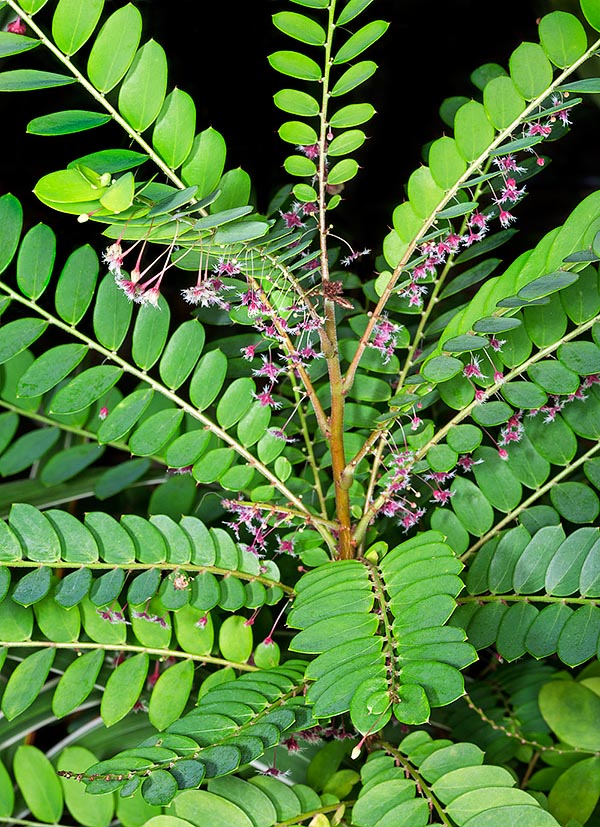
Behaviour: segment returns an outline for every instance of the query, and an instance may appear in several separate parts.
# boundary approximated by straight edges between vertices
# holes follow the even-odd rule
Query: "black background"
[[[365,56],[378,62],[379,70],[351,99],[372,101],[378,113],[364,128],[370,138],[356,156],[363,170],[347,187],[336,217],[357,247],[370,246],[377,252],[391,222],[392,208],[404,199],[404,186],[411,172],[421,163],[421,146],[443,134],[444,126],[437,111],[445,96],[478,94],[468,78],[472,70],[489,61],[507,66],[510,53],[522,40],[537,40],[536,18],[552,9],[552,0],[460,0],[426,3],[421,0],[376,0],[351,28],[379,17],[391,22],[387,33]],[[274,92],[295,82],[273,71],[265,56],[278,49],[297,48],[310,54],[310,48],[291,41],[273,27],[270,15],[285,8],[312,14],[311,10],[279,0],[256,0],[252,2],[136,0],[144,18],[143,41],[153,36],[166,50],[169,61],[169,89],[176,85],[191,94],[197,106],[197,131],[211,125],[223,134],[228,146],[227,168],[241,166],[252,175],[259,210],[264,210],[274,191],[289,180],[281,164],[291,148],[280,141],[276,130],[287,117],[271,102]],[[25,134],[27,121],[34,117],[64,108],[94,108],[91,101],[72,86],[47,91],[0,95],[0,114],[3,137],[0,162],[0,192],[13,191],[25,204],[28,223],[49,222],[71,250],[74,241],[97,243],[96,226],[78,225],[74,218],[57,215],[38,203],[31,191],[40,176],[85,153],[110,146],[125,146],[123,134],[114,126],[62,138],[42,138]],[[521,240],[524,230],[532,240],[562,221],[585,194],[600,185],[599,143],[600,119],[596,105],[588,103],[574,111],[574,129],[547,151],[553,161],[528,189],[531,193],[518,208]],[[41,62],[46,69],[61,70],[38,51],[4,61],[3,69]],[[106,0],[106,13],[122,5],[121,0]],[[554,4],[567,9],[569,0]],[[45,9],[35,18],[43,22]]]

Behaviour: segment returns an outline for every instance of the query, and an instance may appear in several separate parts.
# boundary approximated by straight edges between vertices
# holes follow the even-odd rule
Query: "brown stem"
[[[344,405],[345,395],[337,344],[337,335],[335,317],[335,304],[329,300],[325,300],[325,323],[321,338],[323,352],[327,361],[331,396],[331,411],[329,423],[328,439],[332,460],[332,471],[335,491],[336,513],[339,526],[338,555],[340,559],[352,559],[355,555],[355,545],[352,535],[349,490],[352,484],[353,476],[347,472],[344,444]]]

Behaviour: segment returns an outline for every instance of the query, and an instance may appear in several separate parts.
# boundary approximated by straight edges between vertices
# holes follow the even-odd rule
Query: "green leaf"
[[[0,273],[4,271],[13,258],[17,250],[23,222],[22,208],[20,203],[15,197],[10,194],[5,194],[0,199]]]
[[[237,615],[233,615],[226,618],[223,622],[219,631],[219,648],[223,657],[228,660],[239,663],[243,663],[247,661],[252,653],[253,647],[253,635],[252,626],[246,623],[247,618]]]
[[[119,91],[118,103],[119,111],[132,127],[138,132],[142,132],[154,122],[159,114],[165,98],[167,79],[167,62],[165,53],[161,46],[151,39],[138,50]]]
[[[255,389],[255,383],[250,377],[240,377],[231,383],[219,401],[216,413],[218,423],[225,429],[229,429],[240,420],[248,410],[254,399]]]
[[[327,179],[328,184],[333,186],[338,185],[352,179],[358,172],[359,167],[357,162],[353,159],[346,158],[340,161],[332,167],[328,174]]]
[[[40,40],[28,37],[18,34],[6,31],[0,32],[0,58],[20,53],[34,48],[40,44]]]
[[[385,34],[390,23],[380,20],[375,20],[367,24],[351,36],[337,52],[334,56],[333,63],[337,64],[349,62],[353,60]]]
[[[577,524],[588,523],[593,523],[600,511],[600,502],[594,491],[587,485],[577,482],[566,482],[552,486],[550,493],[552,503],[561,516]]]
[[[301,80],[316,81],[321,80],[321,68],[314,60],[300,53],[292,51],[279,51],[270,55],[268,58],[270,65],[277,71],[281,73]],[[0,92],[2,89],[2,75],[0,75]]]
[[[39,70],[22,69],[0,72],[0,92],[19,92],[58,87],[71,84],[77,81],[74,78],[67,76]]]
[[[282,125],[278,131],[279,136],[282,140],[292,144],[305,146],[317,144],[318,138],[317,134],[312,127],[299,121],[288,121]]]
[[[545,15],[541,20],[538,29],[541,44],[548,58],[559,68],[564,68],[573,64],[585,53],[587,46],[587,37],[583,26],[578,18],[572,14],[560,11],[555,11]]]
[[[525,42],[514,50],[510,57],[509,66],[511,76],[518,91],[527,100],[531,100],[546,91],[552,82],[553,74],[552,67],[541,46],[535,43]]]
[[[332,97],[337,97],[346,94],[356,88],[371,77],[377,69],[377,64],[372,61],[365,60],[357,63],[347,69],[340,77],[333,86],[330,93]]]
[[[571,820],[584,824],[588,821],[591,816],[600,796],[600,760],[596,757],[589,757],[567,768],[559,777],[550,790],[548,797],[548,806],[551,813],[561,824],[568,824]]]
[[[62,578],[58,584],[54,592],[54,599],[58,605],[68,609],[78,604],[89,592],[92,580],[91,570],[86,568],[82,568],[74,571]],[[98,556],[96,552],[96,560]]]
[[[99,443],[116,442],[127,434],[140,418],[148,407],[153,397],[153,389],[142,387],[121,400],[113,410],[109,412],[107,418],[102,422],[97,435]]]
[[[100,344],[112,351],[117,351],[123,342],[127,334],[132,314],[133,306],[116,284],[113,276],[109,273],[104,277],[99,286],[97,293],[93,316],[93,322],[94,332]]]
[[[237,805],[246,812],[251,812],[256,827],[266,827],[273,824],[277,821],[277,813],[271,799],[268,795],[256,786],[243,779],[236,776],[229,776],[221,778],[210,779],[208,783],[208,791],[217,795],[221,798]],[[306,807],[303,811],[308,811],[311,807]]]
[[[92,47],[88,60],[87,69],[89,78],[92,83],[100,92],[105,93],[111,90],[123,77],[134,59],[140,40],[142,28],[142,19],[137,7],[130,3],[117,10],[105,21]]]
[[[365,10],[374,0],[348,0],[348,1],[336,20],[336,26],[343,26],[355,18]]]
[[[194,430],[180,435],[169,444],[165,453],[165,460],[168,466],[172,468],[184,468],[192,465],[207,451],[210,441],[210,433],[204,430]]]
[[[456,353],[471,352],[486,347],[489,343],[487,339],[481,336],[476,336],[472,334],[465,334],[445,340],[443,349],[450,352]]]
[[[154,806],[161,806],[168,805],[178,791],[178,785],[176,780],[172,774],[165,770],[159,770],[152,771],[145,779],[142,784],[142,794],[145,801]]]
[[[196,112],[193,100],[187,93],[176,87],[166,98],[155,125],[152,140],[155,149],[171,169],[175,169],[183,164],[191,152],[194,140],[196,121]]]
[[[114,815],[115,803],[112,796],[94,797],[87,795],[85,785],[73,778],[61,776],[61,780],[66,808],[75,820],[86,827],[108,827]],[[72,772],[84,772],[91,766],[98,762],[96,756],[86,748],[79,746],[68,746],[60,754],[56,762],[56,767],[58,771],[64,770]]]
[[[100,198],[100,203],[105,209],[117,214],[127,209],[132,205],[134,197],[135,183],[134,177],[131,172],[127,172],[117,178],[114,178],[106,191]]]
[[[251,184],[250,178],[247,172],[238,167],[238,168],[230,170],[224,174],[219,183],[220,195],[211,203],[210,210],[212,214],[238,207],[247,206],[250,198]],[[214,240],[216,241],[218,237],[218,233]]]
[[[160,731],[165,729],[182,715],[191,691],[194,674],[193,662],[189,660],[172,665],[160,675],[150,697],[148,714],[151,724]]]
[[[597,373],[600,369],[600,348],[592,342],[579,341],[565,343],[560,346],[557,352],[558,358],[562,364],[572,371],[576,371],[580,375],[584,376]]]
[[[34,605],[34,612],[39,629],[46,637],[60,643],[73,643],[79,640],[80,626],[80,615],[78,611],[71,611],[59,605],[53,595],[49,594]]]
[[[518,120],[526,105],[525,101],[517,89],[512,79],[504,75],[493,79],[485,86],[483,101],[485,110],[493,126],[499,130],[505,129]]]
[[[276,93],[273,98],[276,106],[286,112],[306,117],[312,117],[318,115],[320,109],[320,105],[314,97],[304,92],[298,90],[288,89],[283,89]]]
[[[226,147],[225,142],[221,134],[211,127],[196,135],[191,151],[182,167],[181,173],[182,179],[186,185],[194,185],[198,187],[196,196],[199,200],[215,190],[222,176],[226,157]]]
[[[108,679],[101,703],[100,712],[104,724],[109,728],[127,715],[132,709],[139,697],[145,682],[148,670],[149,656],[144,652],[133,656],[127,659],[114,670]]]
[[[159,452],[174,436],[183,418],[183,411],[179,409],[168,408],[150,416],[138,427],[129,440],[129,445],[131,452],[139,456],[150,456]]]
[[[272,16],[273,24],[282,32],[293,38],[309,45],[318,46],[324,45],[327,38],[325,31],[319,24],[304,15],[292,12],[279,12]]]
[[[176,816],[197,827],[202,827],[203,822],[209,821],[211,827],[254,827],[253,823],[243,809],[216,794],[203,790],[184,790],[176,798],[171,806]]]
[[[317,172],[317,168],[314,162],[308,158],[301,155],[295,155],[293,156],[288,156],[284,162],[284,167],[287,173],[291,175],[303,177],[313,177]]]
[[[428,167],[419,167],[419,169],[415,170],[408,180],[408,195],[412,209],[419,218],[428,218],[439,204],[443,197],[444,193],[437,185],[434,180]]]
[[[6,362],[28,347],[40,337],[47,327],[47,323],[42,319],[24,317],[8,323],[0,327],[0,363]]]
[[[328,147],[328,155],[332,156],[337,156],[351,153],[360,147],[366,139],[365,133],[361,130],[348,130],[335,137]]]
[[[600,743],[600,697],[589,688],[572,680],[552,680],[540,687],[539,704],[541,715],[559,739],[567,744],[585,750],[597,751]]]
[[[227,358],[221,350],[216,349],[208,352],[202,357],[192,377],[189,390],[190,400],[198,410],[202,411],[209,407],[219,394],[224,383],[227,369]]]
[[[430,381],[435,382],[441,382],[451,378],[464,370],[464,365],[462,361],[456,358],[442,355],[434,357],[426,362],[422,370],[423,376]]]
[[[547,401],[547,397],[543,390],[534,383],[522,381],[509,382],[502,386],[501,391],[504,398],[512,405],[526,409],[536,410],[545,405]],[[534,371],[534,376],[538,375]]]
[[[428,161],[432,178],[438,186],[445,190],[455,185],[467,168],[466,162],[458,150],[454,139],[445,136],[432,143],[429,149]]]
[[[82,372],[69,381],[67,385],[58,390],[52,400],[51,407],[51,412],[55,414],[69,414],[85,409],[97,400],[105,396],[116,383],[122,374],[122,369],[112,365],[98,365]]]
[[[12,595],[12,600],[22,606],[29,606],[43,599],[49,593],[52,583],[52,576],[51,569],[42,566],[42,567],[31,570],[20,579],[15,586]]]
[[[52,21],[52,34],[56,44],[67,56],[73,55],[82,47],[92,34],[98,22],[104,6],[104,0],[59,0]]]
[[[40,428],[24,434],[13,442],[0,458],[0,475],[7,476],[21,472],[42,458],[56,443],[60,437],[60,430],[56,428]]]
[[[44,515],[33,506],[27,503],[14,503],[11,508],[9,516],[10,525],[20,539],[27,553],[28,558],[37,562],[55,562],[60,559],[61,551],[61,546],[59,538]]]
[[[57,313],[67,324],[76,325],[84,316],[94,296],[99,268],[98,258],[94,250],[87,244],[76,249],[68,258],[62,270],[56,287],[55,298],[55,305]]]
[[[492,525],[494,517],[493,509],[486,498],[475,484],[469,480],[462,478],[456,478],[450,487],[453,492],[451,501],[452,507],[456,515],[465,529],[475,536],[479,537],[486,533]]]
[[[37,358],[22,375],[17,386],[17,392],[20,397],[36,397],[52,389],[68,375],[81,361],[87,353],[86,345],[69,344],[67,345],[60,345],[47,351]]]
[[[9,818],[13,812],[15,795],[13,781],[8,772],[4,764],[0,760],[0,817],[5,818]]]
[[[12,720],[28,708],[37,697],[41,690],[54,660],[56,652],[51,649],[42,649],[26,657],[15,669],[6,684],[2,698],[1,708],[3,713],[8,720]]]
[[[41,750],[33,745],[21,745],[16,749],[13,766],[13,771],[16,782],[30,811],[37,820],[49,823],[56,823],[60,820],[63,809],[63,796],[61,784],[53,766]]]
[[[56,238],[52,230],[45,225],[40,223],[33,227],[26,235],[22,242],[17,259],[17,282],[20,289],[26,297],[35,300],[41,296],[49,282],[52,272],[56,251]]]
[[[556,271],[532,280],[518,291],[518,297],[528,300],[533,300],[545,297],[572,284],[578,280],[578,273],[561,270]]]
[[[473,161],[485,152],[488,146],[492,143],[495,133],[494,128],[488,119],[484,106],[476,101],[469,101],[459,108],[456,114],[454,123],[456,148],[467,163]]]
[[[167,339],[170,323],[170,311],[168,303],[161,294],[157,308],[151,304],[143,305],[139,310],[132,334],[132,356],[136,364],[144,371],[149,370],[160,357]]]
[[[90,209],[97,209],[97,201],[106,193],[106,187],[99,184],[99,179],[89,180],[79,168],[71,168],[50,173],[42,177],[35,186],[34,191],[42,202],[54,205],[61,204],[65,206],[60,208],[76,213],[81,212],[90,205]]]
[[[106,572],[93,581],[90,593],[90,601],[96,606],[100,608],[107,606],[112,603],[120,594],[123,588],[125,578],[124,571],[120,568],[116,568]]]
[[[596,31],[600,31],[600,12],[594,0],[580,0],[581,9],[585,18],[588,22]]]
[[[359,103],[357,104],[351,104],[339,110],[332,115],[330,119],[330,127],[337,129],[341,129],[356,126],[366,122],[375,114],[375,109],[370,103]]]
[[[53,113],[33,119],[27,125],[27,132],[31,134],[49,136],[71,134],[95,128],[109,122],[112,117],[101,113],[83,110],[70,110]]]
[[[543,388],[547,393],[554,394],[572,394],[576,392],[580,382],[578,374],[564,366],[561,362],[556,361],[536,363],[528,369],[528,373],[531,379]],[[534,405],[530,407],[541,407],[538,405]]]
[[[74,446],[62,452],[51,457],[40,473],[40,479],[43,484],[49,486],[58,485],[74,477],[99,459],[104,452],[104,448],[93,443],[88,443]]]

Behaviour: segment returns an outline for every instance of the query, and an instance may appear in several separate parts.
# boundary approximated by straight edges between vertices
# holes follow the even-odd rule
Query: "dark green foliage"
[[[5,0],[0,12],[0,92],[61,87],[61,111],[37,114],[26,127],[37,137],[79,134],[80,146],[111,120],[123,141],[81,155],[29,183],[49,219],[30,226],[16,193],[0,195],[0,511],[0,744],[0,820],[130,827],[272,827],[276,824],[481,827],[598,824],[600,600],[600,390],[600,194],[593,190],[552,229],[506,264],[498,249],[514,237],[519,205],[600,83],[578,72],[600,49],[597,0],[541,15],[537,36],[516,46],[505,67],[489,63],[473,71],[471,92],[440,103],[444,135],[429,143],[365,270],[358,260],[371,254],[335,232],[345,185],[356,177],[375,107],[366,99],[377,67],[367,53],[389,30],[370,0],[297,0],[272,15],[281,45],[267,59],[286,85],[274,94],[285,155],[275,163],[288,177],[262,214],[248,173],[228,164],[225,140],[213,126],[199,124],[194,100],[169,76],[168,54],[145,30],[141,10],[129,3],[110,10],[102,0]],[[50,226],[53,209],[104,233],[103,260],[89,243],[65,251]],[[90,109],[76,108],[75,87]]]

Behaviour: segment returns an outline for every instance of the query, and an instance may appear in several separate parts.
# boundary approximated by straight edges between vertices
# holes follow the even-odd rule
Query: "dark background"
[[[347,187],[336,217],[358,247],[369,246],[378,252],[396,204],[404,200],[404,186],[411,172],[420,164],[422,145],[444,133],[444,126],[437,111],[445,96],[477,94],[468,77],[481,63],[496,62],[507,68],[509,54],[523,40],[537,40],[536,18],[552,9],[553,0],[457,0],[429,3],[418,0],[377,0],[350,26],[352,30],[374,18],[390,20],[389,32],[364,56],[376,61],[380,67],[375,76],[356,92],[352,100],[370,100],[378,114],[363,127],[370,138],[357,154],[362,171]],[[271,70],[265,56],[278,49],[297,48],[310,54],[310,48],[291,41],[273,27],[270,16],[283,8],[311,14],[311,10],[281,0],[252,0],[248,2],[208,2],[204,0],[135,0],[144,18],[143,41],[153,36],[166,50],[170,65],[169,89],[176,85],[190,93],[197,104],[197,131],[211,125],[223,134],[228,146],[227,168],[242,166],[254,181],[258,210],[264,210],[273,192],[289,180],[281,164],[291,148],[279,140],[276,130],[287,117],[272,104],[273,93],[296,82]],[[115,126],[63,138],[41,138],[25,134],[29,119],[63,108],[95,108],[74,86],[41,92],[0,94],[0,114],[3,135],[0,158],[0,192],[12,191],[25,203],[28,224],[44,221],[62,234],[69,247],[87,240],[99,248],[95,225],[78,225],[73,217],[56,215],[39,203],[30,192],[40,176],[85,153],[113,145],[124,146],[124,137]],[[553,162],[528,188],[531,194],[518,208],[521,242],[525,228],[532,240],[562,221],[583,196],[600,185],[600,119],[597,106],[589,102],[575,110],[573,131],[547,150]],[[40,68],[61,71],[38,50],[0,63],[2,69],[47,62]],[[106,13],[122,5],[122,0],[106,0]],[[556,4],[569,9],[569,0]],[[44,9],[35,19],[43,21]]]

